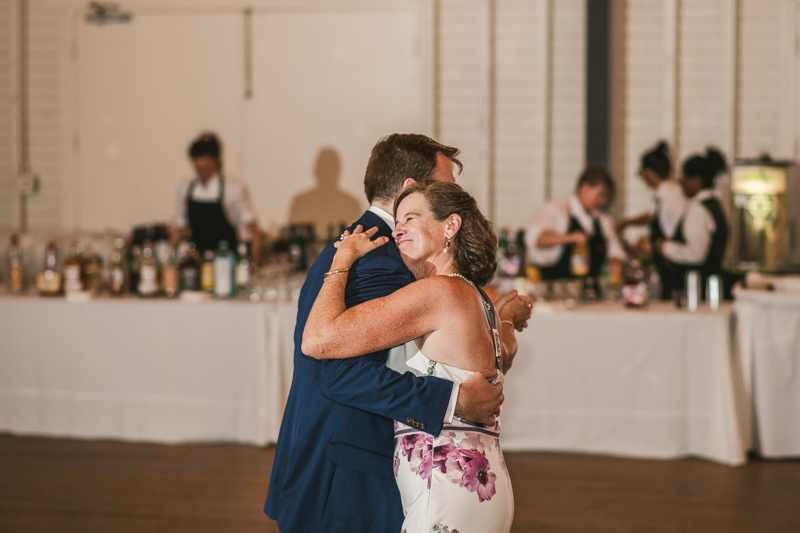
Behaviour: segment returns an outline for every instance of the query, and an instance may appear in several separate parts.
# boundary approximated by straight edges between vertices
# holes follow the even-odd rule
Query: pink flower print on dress
[[[473,452],[471,454],[472,459],[467,462],[464,469],[461,485],[466,488],[471,492],[477,492],[481,502],[490,500],[496,494],[495,484],[496,474],[489,472],[490,465],[488,460],[484,455]]]
[[[393,466],[394,476],[397,477],[398,475],[399,466],[400,462],[399,454],[395,453],[394,457],[393,458]]]
[[[416,446],[417,442],[422,436],[421,434],[417,434],[412,433],[397,438],[400,440],[400,448],[402,453],[410,460],[413,452]]]
[[[448,473],[447,463],[448,455],[452,453],[457,455],[458,451],[456,445],[451,441],[441,444],[443,445],[438,446],[433,449],[433,459],[434,467],[438,467],[443,473]]]

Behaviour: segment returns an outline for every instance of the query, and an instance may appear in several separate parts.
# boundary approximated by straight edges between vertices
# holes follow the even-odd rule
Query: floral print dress
[[[445,424],[437,437],[395,421],[395,441],[394,472],[401,495],[405,517],[402,533],[482,533],[509,532],[512,523],[514,510],[512,487],[499,442],[499,416],[494,427],[486,427],[457,417],[452,424]],[[400,372],[410,371],[420,376],[432,375],[460,383],[467,379],[473,372],[434,362],[425,357],[413,340],[392,350],[387,365]],[[501,381],[504,377],[499,371],[496,380]]]

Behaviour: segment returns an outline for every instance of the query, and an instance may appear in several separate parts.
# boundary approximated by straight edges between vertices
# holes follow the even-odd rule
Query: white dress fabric
[[[511,482],[499,443],[500,420],[498,416],[495,427],[486,427],[455,417],[453,423],[444,425],[438,437],[395,421],[395,441],[394,472],[401,495],[405,518],[402,533],[482,533],[509,532],[513,520],[514,506]],[[405,344],[406,358],[391,358],[387,364],[399,372],[411,371],[419,376],[431,375],[461,383],[474,372],[431,361],[420,351],[413,340]],[[499,371],[495,382],[502,381],[503,373]]]

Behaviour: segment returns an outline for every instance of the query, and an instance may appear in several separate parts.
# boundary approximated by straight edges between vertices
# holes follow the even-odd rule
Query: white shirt
[[[547,230],[560,234],[566,234],[570,223],[570,216],[574,216],[587,236],[592,236],[594,232],[593,219],[597,217],[604,237],[607,243],[607,259],[615,259],[625,260],[626,254],[615,232],[610,217],[598,211],[589,214],[583,207],[576,195],[572,194],[568,196],[554,199],[544,204],[533,216],[526,230],[525,238],[527,249],[527,259],[534,264],[546,267],[556,265],[563,252],[564,245],[541,248],[536,245],[540,235]]]
[[[676,182],[672,180],[664,180],[659,183],[655,190],[654,196],[656,204],[653,209],[653,215],[658,208],[659,218],[659,224],[663,233],[667,238],[671,238],[686,207],[687,200],[680,185]]]
[[[408,358],[412,357],[415,353],[408,353],[405,344],[390,349],[387,359],[387,366],[399,372],[407,370],[405,364]],[[453,422],[460,384],[454,382],[450,399],[445,415],[444,422],[449,424]],[[380,217],[393,231],[395,228],[395,220],[388,212],[376,206],[370,206],[369,211]]]
[[[703,189],[687,201],[683,225],[683,233],[685,244],[678,243],[670,240],[665,242],[662,251],[664,257],[675,263],[682,264],[699,264],[705,261],[710,247],[712,235],[716,230],[716,224],[711,214],[700,202],[711,197],[716,197],[716,193],[710,189]]]
[[[242,182],[224,175],[224,191],[223,206],[225,214],[231,224],[235,227],[244,226],[256,220],[255,214],[251,204],[248,189]],[[173,222],[176,227],[188,227],[188,221],[187,204],[186,200],[189,188],[192,182],[198,180],[192,192],[192,199],[198,202],[214,202],[218,200],[220,187],[219,174],[215,174],[204,185],[197,177],[186,180],[178,189],[177,196],[176,215]]]

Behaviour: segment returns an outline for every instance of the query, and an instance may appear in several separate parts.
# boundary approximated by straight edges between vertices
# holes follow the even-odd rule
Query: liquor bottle
[[[622,293],[623,301],[626,307],[642,308],[648,303],[648,289],[645,274],[640,262],[634,259],[629,264],[624,273],[624,284],[622,288]]]
[[[220,241],[219,248],[214,256],[213,263],[214,288],[213,293],[216,298],[231,298],[234,294],[234,257],[228,247],[227,241]]]
[[[248,258],[248,245],[244,242],[240,242],[238,246],[238,260],[236,266],[235,275],[236,293],[238,298],[243,299],[249,299],[249,276],[250,262]]]
[[[102,274],[103,268],[102,259],[90,245],[89,249],[84,256],[82,265],[83,271],[84,289],[95,294],[102,292]]]
[[[179,272],[180,286],[181,291],[200,291],[200,259],[193,242],[188,242],[178,267]]]
[[[292,225],[289,230],[288,255],[289,263],[294,271],[301,272],[307,270],[306,240],[305,233],[305,227],[301,225]]]
[[[138,294],[138,286],[140,277],[140,273],[142,254],[141,246],[135,243],[130,246],[130,254],[128,274],[128,286],[131,294]]]
[[[176,261],[175,250],[170,245],[169,249],[164,252],[165,258],[161,266],[161,283],[164,294],[167,298],[173,298],[179,295],[180,291],[180,282],[179,273]]]
[[[500,277],[505,277],[508,275],[506,272],[507,251],[508,243],[507,232],[505,228],[500,228],[498,234],[498,245],[496,254],[497,268],[497,272]]]
[[[26,283],[22,248],[20,244],[18,235],[15,234],[11,236],[11,243],[8,252],[8,285],[9,291],[13,294],[20,294],[24,292]]]
[[[77,243],[73,243],[67,258],[64,263],[64,286],[63,288],[65,293],[72,293],[84,291],[84,285],[82,260]]]
[[[203,256],[203,260],[200,267],[200,289],[205,292],[212,293],[214,288],[214,269],[213,265],[214,259],[214,252],[211,250],[206,250]]]
[[[139,271],[138,294],[142,297],[151,297],[155,296],[160,292],[159,281],[159,274],[158,263],[154,255],[154,251],[150,241],[146,240],[143,244],[142,249],[142,257]]]
[[[588,244],[584,243],[576,243],[573,248],[571,259],[571,271],[574,277],[583,277],[588,276],[590,269],[590,257]]]
[[[58,266],[55,243],[51,241],[47,245],[45,253],[45,270],[37,274],[36,284],[38,293],[43,296],[55,296],[61,293],[62,276],[58,269]]]
[[[119,238],[115,240],[114,247],[111,254],[111,261],[109,269],[109,291],[112,295],[117,296],[124,294],[127,290],[127,285],[128,277],[127,270],[124,259],[124,239]]]

